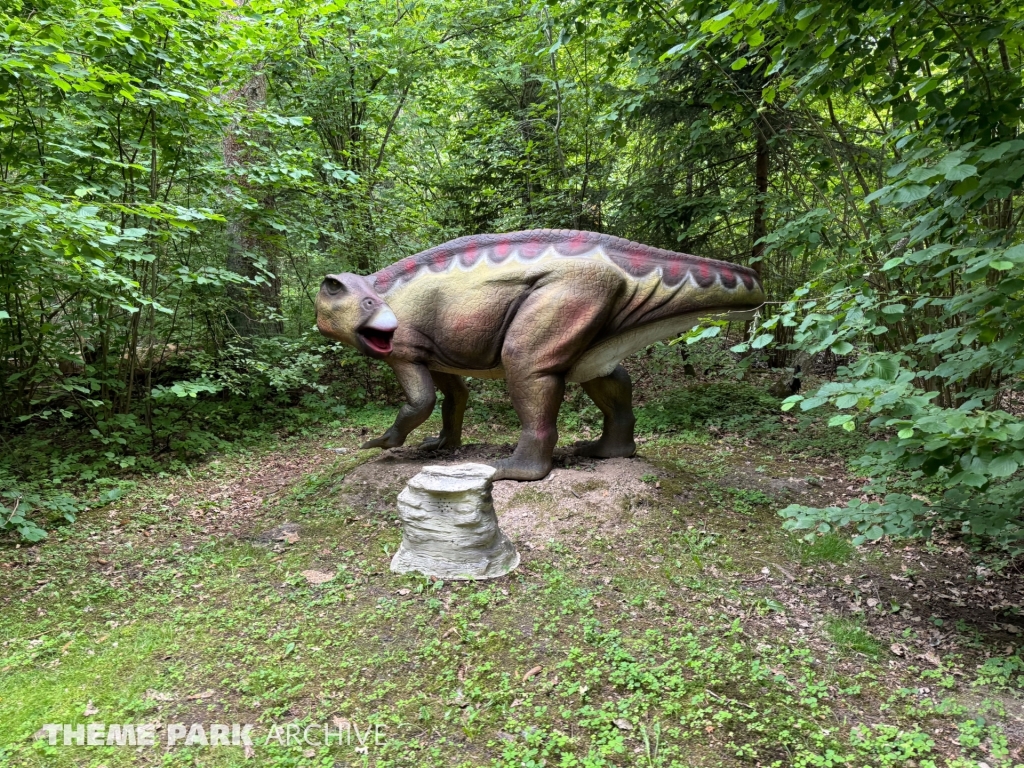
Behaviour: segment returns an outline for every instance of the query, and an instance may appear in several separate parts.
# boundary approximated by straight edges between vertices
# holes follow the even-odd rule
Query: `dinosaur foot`
[[[550,456],[545,460],[540,459],[528,460],[513,456],[508,459],[491,462],[496,469],[493,480],[508,479],[524,481],[539,480],[547,476],[552,469],[552,462]]]
[[[417,447],[424,451],[437,451],[457,448],[461,446],[461,439],[453,439],[443,434],[436,437],[426,439]]]
[[[595,441],[581,441],[574,444],[572,448],[572,455],[596,458],[625,458],[632,457],[636,452],[636,444],[631,438],[627,440],[610,440],[603,438]]]

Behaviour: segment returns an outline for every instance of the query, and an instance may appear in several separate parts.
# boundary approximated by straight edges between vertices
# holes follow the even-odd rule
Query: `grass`
[[[794,538],[790,548],[795,559],[799,561],[801,565],[812,565],[822,563],[842,564],[848,562],[854,555],[856,550],[848,538],[832,533],[817,536],[813,541],[808,542],[801,538]]]
[[[864,628],[862,622],[856,619],[841,617],[836,617],[826,620],[826,630],[829,637],[842,652],[851,653],[858,653],[871,658],[878,658],[882,652],[882,644]]]
[[[389,557],[400,540],[392,487],[356,484],[360,465],[378,454],[353,450],[362,435],[327,430],[260,451],[228,454],[181,477],[144,481],[115,507],[93,511],[37,548],[0,551],[0,768],[128,767],[202,768],[339,766],[497,768],[528,766],[895,766],[928,764],[1011,766],[1003,720],[991,713],[976,727],[964,676],[945,675],[941,695],[919,695],[920,686],[935,685],[917,666],[890,666],[886,644],[915,642],[847,617],[817,620],[821,605],[800,606],[810,588],[781,574],[807,579],[803,566],[827,563],[887,577],[892,565],[861,553],[837,536],[799,545],[779,530],[774,496],[730,484],[729,474],[746,461],[784,477],[806,473],[783,456],[769,463],[760,445],[739,456],[726,441],[646,443],[660,488],[647,484],[651,497],[623,530],[582,529],[525,552],[523,568],[496,582],[446,582],[388,572]],[[87,721],[177,724],[252,723],[255,758],[240,746],[54,747],[30,738],[43,724]],[[357,753],[358,744],[282,744],[272,738],[275,726],[341,723],[383,729],[384,742]],[[219,489],[286,459],[301,466],[222,532],[214,524],[239,513]],[[1017,664],[985,666],[993,689],[969,687],[991,696],[1017,685]],[[558,504],[556,496],[523,483],[511,504]],[[254,536],[288,522],[300,524],[293,541]],[[593,479],[572,486],[577,494],[604,488],[598,465]],[[490,424],[471,425],[470,440],[495,440]],[[313,585],[302,573],[311,570],[334,574],[328,582]],[[383,418],[367,411],[374,433]],[[327,453],[321,445],[346,448],[345,454]],[[956,737],[956,742],[934,735],[936,727]],[[437,427],[435,418],[414,439]]]

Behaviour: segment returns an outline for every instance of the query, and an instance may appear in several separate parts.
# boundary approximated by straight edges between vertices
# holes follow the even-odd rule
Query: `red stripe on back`
[[[525,259],[535,259],[544,250],[545,244],[534,240],[530,240],[520,244],[518,249],[521,257]]]
[[[475,240],[470,240],[465,245],[460,255],[460,261],[463,265],[468,267],[473,265],[478,260],[480,252]]]
[[[663,270],[663,280],[670,286],[676,286],[682,279],[686,272],[686,265],[678,260],[668,261]]]

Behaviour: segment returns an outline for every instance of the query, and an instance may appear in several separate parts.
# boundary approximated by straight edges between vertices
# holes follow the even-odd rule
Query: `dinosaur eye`
[[[323,281],[323,287],[329,295],[335,295],[341,291],[344,287],[342,283],[336,279],[328,276]]]
[[[372,309],[375,304],[374,299],[367,297],[362,302],[365,309]]]

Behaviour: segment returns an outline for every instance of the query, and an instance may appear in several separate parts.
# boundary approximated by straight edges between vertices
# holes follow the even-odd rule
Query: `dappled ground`
[[[884,540],[860,549],[833,535],[809,545],[781,531],[777,510],[789,503],[827,504],[861,494],[862,481],[845,473],[844,444],[809,421],[756,413],[756,393],[726,388],[711,397],[753,397],[754,419],[691,425],[686,419],[707,405],[707,393],[648,394],[638,458],[600,462],[560,454],[553,474],[538,483],[497,482],[493,493],[500,521],[523,555],[518,571],[486,583],[450,583],[391,575],[387,565],[401,538],[394,502],[405,481],[427,463],[482,461],[508,454],[516,433],[507,405],[489,389],[479,390],[468,420],[468,444],[456,453],[426,454],[410,447],[383,453],[356,449],[364,434],[380,431],[391,411],[362,410],[347,425],[216,458],[180,476],[146,480],[115,506],[93,511],[39,547],[0,550],[0,766],[254,765],[507,766],[915,765],[1006,766],[1024,763],[1024,666],[1020,651],[1024,586],[1018,573],[995,573],[953,540],[908,544]],[[254,723],[253,747],[162,746],[141,748],[52,746],[32,737],[44,723],[156,723],[163,735],[175,724]],[[274,723],[348,728],[349,743],[324,747],[266,741]],[[572,393],[563,418],[567,441],[586,436],[595,415]],[[381,744],[356,738],[376,722],[382,729]],[[436,415],[414,438],[438,428]]]

